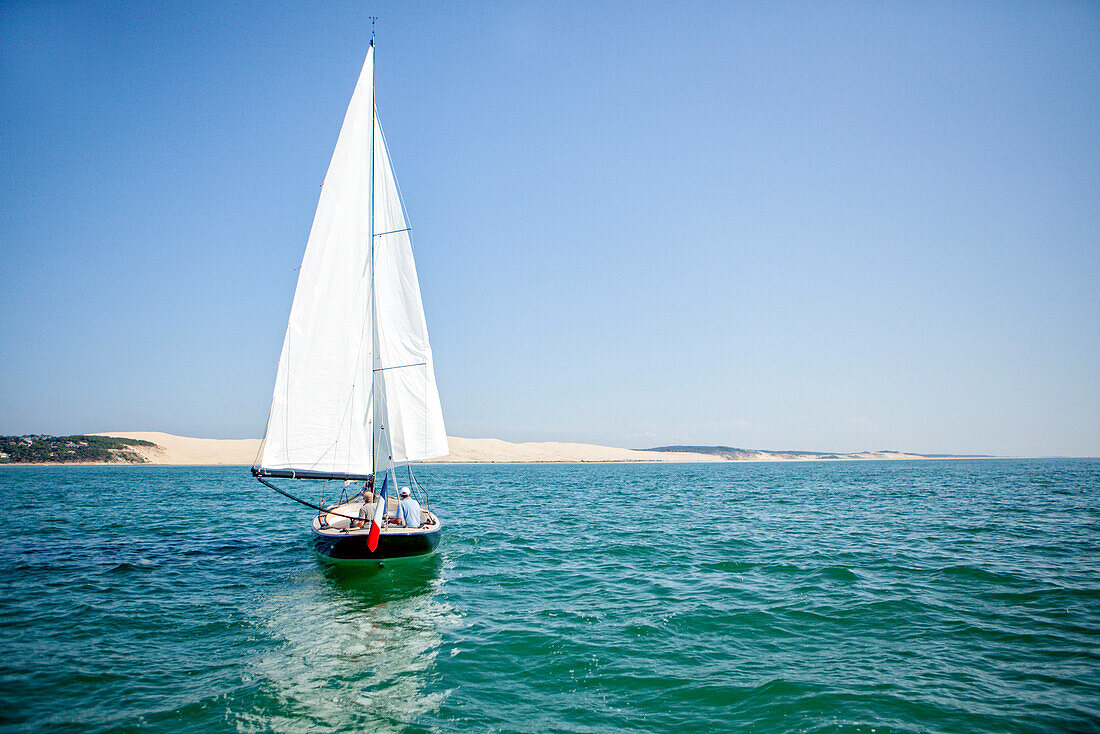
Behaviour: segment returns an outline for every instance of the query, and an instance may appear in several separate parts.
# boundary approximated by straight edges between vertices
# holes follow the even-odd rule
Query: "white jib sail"
[[[372,114],[374,49],[372,44],[358,80],[324,182],[299,275],[279,364],[261,461],[262,468],[364,475],[393,463],[446,455],[448,449],[407,227],[380,127]],[[374,256],[373,273],[370,243],[370,202],[374,199]],[[374,137],[374,181],[369,180],[372,120]],[[371,309],[372,281],[377,292]],[[378,462],[372,452],[378,447]]]
[[[375,203],[374,210],[375,246],[374,263],[376,298],[376,389],[385,417],[382,428],[387,434],[393,463],[434,458],[447,455],[449,450],[434,372],[433,361],[407,224],[381,127],[376,116],[375,135]]]

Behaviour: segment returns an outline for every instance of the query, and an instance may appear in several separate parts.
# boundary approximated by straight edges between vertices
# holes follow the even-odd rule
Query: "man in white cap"
[[[399,494],[400,501],[396,511],[396,516],[394,523],[399,526],[414,528],[419,528],[421,523],[421,508],[418,502],[411,497],[411,492],[409,487],[405,486],[400,488]]]

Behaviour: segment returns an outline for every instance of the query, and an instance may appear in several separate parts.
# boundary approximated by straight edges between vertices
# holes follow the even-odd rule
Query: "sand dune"
[[[640,451],[629,449],[586,444],[549,442],[535,443],[512,443],[496,439],[476,439],[449,437],[451,454],[435,461],[441,463],[611,462],[649,461],[664,462],[705,462],[722,461],[722,457],[693,453]],[[98,435],[146,440],[155,443],[156,447],[134,447],[149,463],[169,465],[252,465],[260,446],[260,439],[208,439],[177,436],[160,432],[110,432]]]
[[[697,453],[689,451],[647,451],[579,443],[545,442],[513,443],[497,439],[449,437],[451,454],[430,463],[646,462],[702,462],[733,461],[762,462],[830,460],[904,460],[946,458],[890,451],[849,453],[845,454],[802,453],[733,449],[733,453]],[[257,457],[261,441],[257,439],[209,439],[177,436],[160,432],[114,432],[101,435],[145,440],[154,443],[156,447],[134,447],[149,463],[167,465],[251,465]]]
[[[256,457],[261,443],[260,439],[211,439],[177,436],[161,432],[110,432],[97,435],[143,440],[153,442],[157,447],[134,446],[133,450],[145,458],[149,463],[171,465],[251,465]]]
[[[451,454],[437,461],[444,463],[552,462],[629,462],[633,461],[676,462],[702,462],[723,461],[721,457],[697,453],[646,451],[577,443],[546,442],[512,443],[497,439],[476,439],[448,437]]]

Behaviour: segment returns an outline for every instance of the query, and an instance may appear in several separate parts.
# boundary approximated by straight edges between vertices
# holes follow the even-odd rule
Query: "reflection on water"
[[[389,560],[382,566],[376,561],[334,561],[317,555],[315,559],[325,588],[335,598],[343,598],[350,604],[370,607],[431,593],[438,583],[442,560],[438,553],[424,556]]]
[[[455,624],[459,615],[436,599],[442,562],[437,554],[426,557],[378,564],[318,562],[312,570],[290,580],[284,593],[260,600],[256,610],[259,626],[277,643],[252,665],[252,680],[260,699],[240,723],[242,730],[311,730],[320,727],[347,729],[350,722],[372,730],[401,729],[419,717],[437,710],[445,694],[426,692],[445,627]]]

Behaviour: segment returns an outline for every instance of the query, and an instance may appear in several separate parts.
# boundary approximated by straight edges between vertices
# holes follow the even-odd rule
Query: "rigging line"
[[[352,516],[326,510],[319,506],[291,495],[283,490],[267,481],[261,477],[256,477],[258,481],[275,491],[284,496],[299,503],[317,510],[319,512],[325,512],[329,514],[354,520],[361,520],[358,516]]]
[[[405,227],[407,228],[378,233],[373,236],[378,237],[393,234],[411,231],[411,227]]]
[[[393,170],[393,165],[388,152],[388,146],[386,142],[384,132],[379,124],[379,130],[382,141],[383,148],[386,153],[386,157],[390,162],[391,177],[393,181],[398,197],[404,222],[410,227],[408,227],[411,231],[411,224],[404,201],[400,185],[397,180],[397,177]],[[410,242],[410,250],[411,248],[411,240]]]
[[[425,499],[424,508],[430,511],[430,499],[428,495],[427,487],[419,481],[411,471],[411,462],[408,465],[410,475],[415,486],[423,493]]]
[[[387,367],[377,368],[372,371],[379,372],[388,370],[419,366],[423,366],[427,364],[426,362],[421,362],[419,363],[413,363],[402,365]]]

